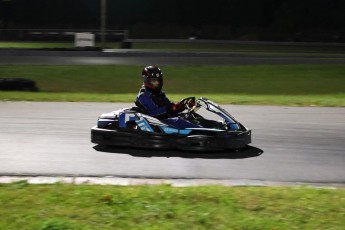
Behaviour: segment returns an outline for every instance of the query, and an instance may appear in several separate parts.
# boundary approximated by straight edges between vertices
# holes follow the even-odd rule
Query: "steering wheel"
[[[189,97],[187,98],[186,98],[180,101],[179,104],[183,109],[182,111],[187,109],[189,113],[192,110],[195,105],[195,97]]]

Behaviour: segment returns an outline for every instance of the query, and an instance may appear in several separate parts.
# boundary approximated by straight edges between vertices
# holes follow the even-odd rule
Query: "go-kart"
[[[215,103],[205,98],[201,98],[195,101],[195,97],[184,98],[179,104],[185,109],[178,114],[179,118],[184,119],[198,126],[198,128],[189,128],[179,129],[147,114],[138,107],[125,108],[103,114],[98,118],[97,125],[91,129],[91,142],[99,145],[116,146],[157,149],[174,149],[190,151],[219,151],[229,149],[238,149],[246,147],[251,141],[251,130],[248,129],[239,122],[229,113]],[[203,108],[214,116],[221,118],[221,120],[214,120],[205,118],[196,112],[201,108]]]

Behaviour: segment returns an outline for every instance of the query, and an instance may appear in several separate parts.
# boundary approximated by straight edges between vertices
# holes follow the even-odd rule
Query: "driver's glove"
[[[177,114],[183,111],[184,109],[184,108],[183,104],[177,103],[171,103],[170,107],[170,111],[174,114]]]
[[[190,99],[187,103],[190,108],[194,106],[195,104],[195,100]]]

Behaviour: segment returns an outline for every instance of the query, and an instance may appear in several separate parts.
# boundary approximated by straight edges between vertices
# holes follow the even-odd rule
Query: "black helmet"
[[[159,68],[155,66],[145,66],[142,71],[142,75],[145,87],[148,87],[152,89],[161,90],[163,86],[163,74]],[[156,80],[158,80],[159,85],[156,85],[152,82]]]

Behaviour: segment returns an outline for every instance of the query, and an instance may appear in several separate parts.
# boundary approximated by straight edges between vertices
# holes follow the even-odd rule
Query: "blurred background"
[[[215,40],[278,41],[327,42],[345,42],[345,1],[341,0],[217,0],[210,1],[187,0],[167,0],[163,1],[157,0],[107,0],[106,5],[106,12],[105,19],[108,41],[130,38],[171,39],[211,39]],[[101,0],[0,0],[0,40],[35,40],[39,39],[46,40],[62,40],[70,38],[68,31],[99,31],[101,22]],[[38,30],[49,30],[48,34],[40,34]]]

